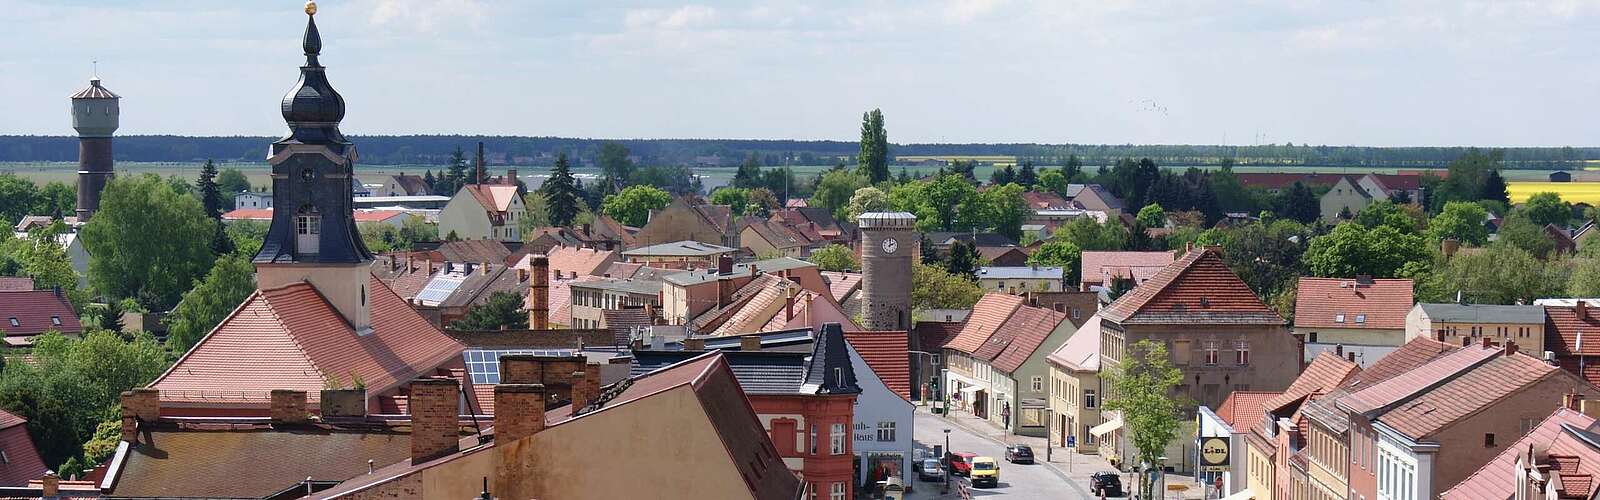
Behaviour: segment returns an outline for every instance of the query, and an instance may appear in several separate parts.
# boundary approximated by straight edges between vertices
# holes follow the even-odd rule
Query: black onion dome
[[[300,79],[281,101],[281,112],[292,133],[284,139],[309,144],[343,144],[347,142],[337,128],[345,113],[345,104],[343,99],[327,80],[324,67],[317,60],[321,47],[321,40],[313,17],[308,15],[308,22],[303,40],[306,62],[301,68]]]

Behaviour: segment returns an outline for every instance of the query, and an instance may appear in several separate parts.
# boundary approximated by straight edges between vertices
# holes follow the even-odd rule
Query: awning
[[[1254,500],[1255,496],[1252,490],[1248,488],[1246,488],[1238,492],[1228,495],[1221,500]]]
[[[1123,426],[1123,420],[1119,417],[1115,419],[1095,426],[1090,429],[1090,434],[1091,434],[1097,437],[1106,435],[1119,429]]]
[[[973,394],[976,392],[983,390],[983,388],[975,386],[971,386],[963,388],[958,391],[965,394]]]

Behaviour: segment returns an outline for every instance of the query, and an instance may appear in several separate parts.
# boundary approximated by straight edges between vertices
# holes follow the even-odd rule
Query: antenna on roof
[[[464,389],[464,384],[457,384],[458,392],[461,396],[463,401],[467,401],[466,408],[471,417],[477,438],[478,443],[482,444],[488,441],[488,438],[483,435],[482,429],[479,424],[476,412]],[[470,373],[466,378],[470,382]]]
[[[92,68],[92,79],[98,79],[97,60],[91,60]]]

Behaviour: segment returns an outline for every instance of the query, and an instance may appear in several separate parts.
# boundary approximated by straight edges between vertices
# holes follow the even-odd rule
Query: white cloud
[[[963,24],[994,11],[1004,0],[948,0],[941,11],[946,21]]]
[[[373,27],[394,29],[419,33],[434,33],[442,28],[463,23],[473,27],[479,26],[486,15],[484,6],[476,0],[442,0],[432,1],[396,0],[369,0],[361,8],[369,12],[368,21]]]
[[[657,29],[678,30],[705,26],[710,24],[718,18],[718,10],[712,7],[701,5],[685,5],[672,10],[654,9],[631,9],[624,14],[624,26],[631,30],[650,29]]]

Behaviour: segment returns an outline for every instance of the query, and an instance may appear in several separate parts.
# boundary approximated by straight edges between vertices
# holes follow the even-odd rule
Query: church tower
[[[101,191],[113,176],[112,137],[119,124],[119,96],[102,86],[99,78],[95,76],[90,80],[89,85],[71,96],[73,120],[73,126],[78,133],[80,148],[77,190],[76,213],[80,223],[85,222],[98,208]]]
[[[302,281],[311,283],[359,333],[371,332],[368,304],[371,253],[364,247],[354,220],[351,184],[357,148],[337,128],[345,113],[345,102],[327,81],[324,67],[318,61],[322,43],[314,19],[316,4],[308,1],[305,8],[308,19],[303,39],[305,63],[300,69],[299,81],[281,100],[281,112],[290,130],[288,135],[271,144],[267,161],[272,167],[273,218],[262,247],[254,259],[259,287],[265,289]]]
[[[862,285],[863,306],[861,327],[873,331],[909,331],[911,327],[911,310],[909,293],[911,286],[913,252],[917,251],[919,243],[915,233],[916,215],[904,212],[872,212],[861,214],[857,220],[861,233],[861,251],[863,278]]]

